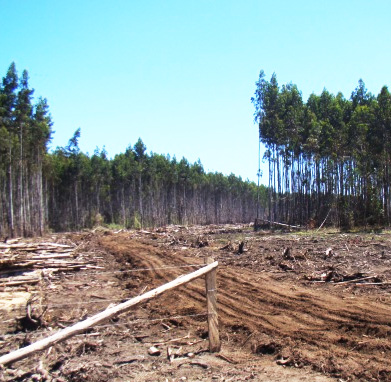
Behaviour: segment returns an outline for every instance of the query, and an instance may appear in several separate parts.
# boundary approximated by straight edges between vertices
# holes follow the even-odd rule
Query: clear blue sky
[[[47,97],[54,123],[55,132],[51,147],[64,146],[77,128],[81,127],[80,149],[91,154],[96,147],[105,147],[111,157],[132,145],[141,137],[149,151],[175,156],[180,159],[184,156],[191,162],[201,159],[205,170],[236,174],[256,181],[258,146],[258,131],[253,122],[253,106],[250,102],[260,70],[264,70],[268,79],[275,71],[280,85],[290,82],[296,83],[306,99],[312,91],[318,94],[325,88],[335,94],[340,90],[348,99],[361,77],[371,93],[378,94],[382,86],[391,83],[391,2],[387,0],[242,1],[183,0],[179,1],[91,0],[0,0],[0,77],[4,76],[11,62],[15,61],[19,74],[27,68],[35,95]]]

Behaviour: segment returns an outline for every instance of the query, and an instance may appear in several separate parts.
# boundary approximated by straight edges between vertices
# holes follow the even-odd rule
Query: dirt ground
[[[100,229],[90,232],[52,235],[39,240],[75,245],[75,250],[94,260],[97,266],[90,269],[52,274],[36,286],[2,288],[0,292],[0,355],[27,345],[103,310],[112,304],[117,304],[202,267],[206,256],[219,261],[217,273],[218,307],[222,347],[220,353],[209,353],[204,279],[199,279],[139,306],[92,329],[27,358],[0,369],[0,381],[247,381],[306,381],[310,382],[345,381],[391,381],[391,232],[342,234],[335,231],[276,232],[266,231],[254,232],[250,226],[225,226],[189,227],[172,226],[149,231],[124,231],[116,232]],[[34,323],[26,319],[26,306],[30,306]],[[149,355],[152,346],[157,348],[157,355]]]

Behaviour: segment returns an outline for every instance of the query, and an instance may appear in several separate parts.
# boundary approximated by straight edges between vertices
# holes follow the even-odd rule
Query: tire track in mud
[[[371,301],[369,297],[338,296],[288,282],[277,282],[264,273],[260,274],[233,266],[228,267],[220,265],[217,274],[219,316],[222,334],[238,327],[245,328],[246,334],[251,333],[256,341],[257,334],[264,333],[281,343],[283,347],[288,349],[304,363],[310,364],[317,370],[336,375],[364,380],[387,381],[391,380],[391,362],[387,355],[391,349],[391,306],[382,303]],[[117,256],[117,260],[123,265],[127,263],[137,268],[150,268],[155,270],[146,271],[140,278],[152,288],[172,280],[182,274],[192,272],[186,268],[176,268],[158,269],[165,267],[198,263],[202,264],[202,259],[183,255],[185,251],[176,251],[171,248],[160,248],[145,241],[130,240],[126,236],[102,237],[102,246]],[[201,312],[205,312],[205,294],[203,280],[198,280],[180,288],[177,293],[169,293],[160,297],[154,307],[161,310],[162,314],[184,311],[190,307]]]

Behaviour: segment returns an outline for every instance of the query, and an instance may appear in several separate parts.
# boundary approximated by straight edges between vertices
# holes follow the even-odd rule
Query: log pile
[[[75,245],[71,245],[47,242],[34,243],[20,242],[17,239],[6,243],[0,243],[0,288],[39,284],[42,278],[49,278],[53,273],[77,271],[92,268],[100,268],[95,265],[95,260],[90,258],[86,253],[78,253],[78,249]]]

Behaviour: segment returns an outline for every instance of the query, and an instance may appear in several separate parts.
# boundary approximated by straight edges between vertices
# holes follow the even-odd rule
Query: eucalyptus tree
[[[133,216],[133,210],[131,202],[131,193],[134,188],[132,184],[134,161],[134,153],[129,146],[124,153],[117,154],[111,162],[112,182],[112,194],[115,214],[114,215],[114,220],[125,227],[130,227],[131,216]]]
[[[31,232],[30,221],[30,211],[29,184],[28,179],[30,175],[29,172],[30,170],[28,165],[29,159],[30,132],[32,121],[33,106],[32,105],[32,97],[35,90],[29,89],[29,79],[27,71],[24,70],[20,79],[19,89],[15,107],[15,126],[18,131],[19,143],[19,156],[18,173],[19,173],[17,186],[18,190],[19,224],[22,230],[22,234],[25,235]]]
[[[44,172],[43,168],[47,153],[47,146],[51,139],[52,131],[52,125],[53,125],[47,101],[45,98],[39,98],[37,103],[34,108],[32,124],[31,125],[31,132],[30,149],[32,161],[32,165],[34,169],[34,176],[31,176],[31,182],[32,182],[35,195],[35,200],[33,204],[35,206],[34,211],[35,218],[34,220],[40,235],[44,233],[48,217],[47,213],[48,195],[48,191],[47,187],[44,187]]]
[[[384,214],[386,221],[391,222],[391,204],[390,195],[391,173],[391,99],[391,95],[387,87],[384,85],[377,97],[376,120],[377,131],[374,138],[377,142],[377,146],[382,146],[382,152],[380,152],[382,168],[382,197]]]
[[[134,146],[133,150],[135,154],[136,167],[138,176],[138,207],[139,205],[138,213],[140,217],[141,228],[144,222],[144,218],[143,197],[144,199],[143,190],[143,178],[145,167],[146,156],[145,151],[146,153],[146,147],[140,137]]]
[[[274,200],[277,196],[276,189],[276,169],[278,162],[278,149],[281,142],[281,129],[283,126],[280,117],[281,113],[279,93],[280,93],[277,78],[275,73],[273,73],[270,82],[266,81],[264,72],[261,71],[256,85],[255,96],[251,99],[255,107],[255,122],[259,123],[259,137],[266,147],[264,158],[268,160],[269,168],[269,219],[273,220],[276,213]]]
[[[2,205],[6,205],[8,225],[11,238],[15,233],[14,198],[14,169],[15,163],[14,152],[17,144],[16,133],[14,126],[16,98],[17,98],[16,91],[18,87],[18,77],[15,64],[13,61],[8,69],[6,75],[2,80],[2,85],[0,88],[0,114],[1,153],[3,159],[0,163],[2,163],[3,183],[2,189],[4,190],[2,201],[3,201]],[[6,172],[6,178],[4,176]],[[5,227],[5,224],[1,226]]]
[[[106,217],[106,221],[113,221],[113,211],[111,190],[112,178],[111,180],[112,174],[111,166],[107,152],[104,147],[101,151],[97,147],[90,159],[90,165],[91,173],[87,175],[87,179],[89,179],[89,190],[86,191],[90,195],[94,195],[92,204],[93,208],[92,218],[96,217],[98,214]]]

